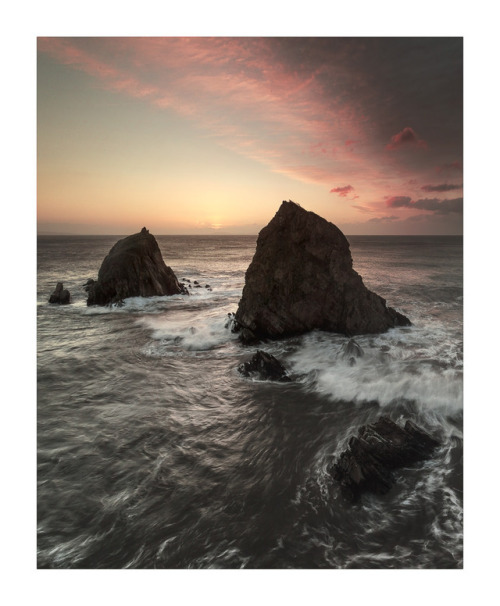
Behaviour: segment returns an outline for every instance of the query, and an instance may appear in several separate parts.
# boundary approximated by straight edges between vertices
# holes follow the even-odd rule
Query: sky
[[[37,215],[39,233],[96,234],[129,234],[145,226],[154,234],[256,234],[274,215],[283,200],[292,200],[333,222],[346,234],[462,234],[463,225],[463,42],[461,37],[429,38],[183,37],[38,37],[37,44]]]

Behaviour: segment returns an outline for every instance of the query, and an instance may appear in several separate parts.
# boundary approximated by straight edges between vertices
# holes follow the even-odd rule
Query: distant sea
[[[129,298],[122,307],[87,307],[84,283],[94,277],[117,236],[39,236],[38,241],[37,318],[37,433],[38,465],[37,560],[39,568],[461,568],[463,553],[462,408],[463,334],[462,237],[349,237],[354,266],[368,287],[412,320],[413,325],[378,335],[355,337],[365,354],[352,367],[339,355],[348,338],[319,331],[257,346],[279,358],[295,379],[292,383],[278,384],[242,378],[237,365],[251,357],[258,347],[243,347],[227,326],[228,313],[236,311],[244,283],[244,276],[255,250],[256,236],[157,236],[164,260],[179,277],[199,281],[201,288],[191,287],[191,296]],[[355,506],[344,501],[328,469],[361,425],[374,421],[383,413],[396,421],[409,418],[442,441],[433,459],[396,472],[396,484],[385,496],[365,494]],[[59,280],[72,292],[71,306],[49,305],[48,299]]]

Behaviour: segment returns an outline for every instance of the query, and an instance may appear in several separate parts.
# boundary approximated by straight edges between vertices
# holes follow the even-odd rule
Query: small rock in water
[[[288,376],[285,369],[279,361],[272,355],[260,350],[258,350],[251,360],[241,364],[238,368],[239,372],[245,376],[257,375],[260,379],[285,382],[292,380]]]
[[[354,366],[356,363],[356,358],[361,358],[364,354],[363,350],[360,346],[355,340],[351,338],[342,348],[341,353],[343,359],[347,359],[350,366]]]
[[[351,438],[347,449],[342,453],[332,469],[333,478],[340,483],[341,491],[346,498],[352,501],[357,500],[362,492],[366,491],[381,494],[385,493],[393,486],[392,470],[413,464],[430,457],[434,449],[438,446],[439,442],[413,423],[408,420],[403,428],[387,417],[383,415],[375,424],[363,426],[359,429],[358,435]]]
[[[68,290],[63,288],[63,282],[57,282],[56,288],[52,294],[49,299],[49,303],[54,304],[70,304],[70,293]]]

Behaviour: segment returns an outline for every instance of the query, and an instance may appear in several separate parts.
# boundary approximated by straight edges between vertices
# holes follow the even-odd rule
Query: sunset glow
[[[255,234],[271,219],[283,199],[291,199],[337,224],[346,234],[462,234],[463,192],[462,165],[462,39],[454,38],[38,38],[38,232],[129,234],[146,225],[154,234],[209,233]]]

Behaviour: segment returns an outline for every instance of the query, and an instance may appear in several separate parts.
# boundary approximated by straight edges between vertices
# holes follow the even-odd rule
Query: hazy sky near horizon
[[[463,65],[462,38],[66,38],[38,38],[37,101],[37,211],[39,232],[128,234],[146,226],[153,234],[184,233],[256,233],[273,217],[283,199],[291,199],[338,225],[347,234],[460,234],[463,227]]]

